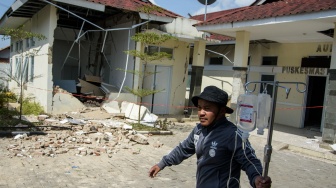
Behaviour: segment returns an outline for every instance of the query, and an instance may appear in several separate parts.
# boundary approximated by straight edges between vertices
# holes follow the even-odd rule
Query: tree
[[[147,66],[149,63],[171,57],[171,55],[165,52],[160,52],[150,53],[149,50],[145,50],[145,52],[140,51],[136,50],[130,50],[124,52],[140,59],[140,62],[143,66],[141,71],[135,70],[124,70],[139,77],[140,82],[140,86],[137,88],[131,88],[126,86],[125,89],[129,92],[136,96],[140,99],[139,103],[138,118],[138,124],[140,124],[140,115],[143,98],[150,95],[163,91],[164,90],[157,90],[149,88],[144,88],[144,81],[146,77],[156,74],[156,72],[147,71]],[[154,32],[146,31],[145,32],[137,33],[133,36],[132,35],[132,40],[139,42],[147,49],[151,45],[159,45],[169,40],[177,40],[176,38],[170,35],[166,34],[159,34]],[[158,6],[150,5],[146,5],[140,7],[137,11],[146,13],[149,19],[151,12],[161,12],[164,10]],[[147,30],[149,26],[147,22]]]
[[[19,42],[20,43],[22,42],[22,45],[20,44],[20,50],[19,55],[21,59],[20,64],[20,69],[15,71],[18,71],[18,74],[13,74],[10,72],[6,72],[2,70],[3,73],[8,76],[8,79],[16,82],[20,88],[20,99],[19,97],[20,108],[19,112],[20,114],[19,119],[22,120],[22,116],[23,96],[23,87],[27,82],[23,77],[26,69],[24,69],[24,63],[23,58],[37,53],[37,51],[28,51],[24,52],[23,43],[24,39],[34,39],[39,40],[37,41],[48,39],[43,35],[38,33],[34,33],[29,31],[25,31],[24,29],[24,25],[22,25],[17,28],[0,28],[0,29],[4,34],[3,40],[8,39],[14,40]],[[40,77],[38,76],[37,76],[33,78]]]
[[[147,50],[143,52],[136,50],[130,50],[125,52],[135,57],[139,58],[142,66],[143,66],[141,71],[135,70],[126,70],[126,71],[135,75],[139,77],[140,82],[140,86],[137,88],[130,88],[126,86],[125,89],[140,99],[139,103],[138,120],[138,124],[140,124],[140,115],[143,98],[150,95],[163,91],[164,90],[157,90],[149,88],[144,88],[144,81],[146,77],[155,74],[156,72],[147,71],[147,66],[149,63],[171,57],[171,55],[165,52],[159,52],[151,53]],[[171,36],[166,34],[159,34],[152,32],[141,32],[143,33],[138,33],[134,35],[131,39],[144,45],[145,49],[149,47],[149,45],[159,45],[166,41],[175,38]]]

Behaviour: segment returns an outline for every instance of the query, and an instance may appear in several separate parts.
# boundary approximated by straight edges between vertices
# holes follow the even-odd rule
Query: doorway
[[[169,100],[170,96],[171,74],[171,67],[169,66],[153,65],[147,65],[147,68],[146,68],[148,72],[153,72],[154,74],[145,78],[144,81],[144,87],[146,88],[150,88],[153,90],[159,90],[160,92],[144,97],[143,100],[144,105],[148,108],[151,113],[158,114],[168,114],[169,112]]]
[[[308,76],[308,85],[306,101],[306,108],[305,113],[304,128],[309,127],[316,128],[320,129],[321,125],[323,110],[325,92],[326,82],[326,77],[322,76]]]

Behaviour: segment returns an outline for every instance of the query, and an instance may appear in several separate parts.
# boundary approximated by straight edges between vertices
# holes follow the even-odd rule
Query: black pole
[[[279,82],[278,81],[274,81],[273,84],[272,103],[272,104],[271,121],[269,121],[268,135],[267,142],[264,149],[264,170],[263,175],[264,177],[268,176],[269,163],[270,163],[272,151],[272,147],[271,143],[272,141],[273,127],[275,114],[277,95],[278,86]]]

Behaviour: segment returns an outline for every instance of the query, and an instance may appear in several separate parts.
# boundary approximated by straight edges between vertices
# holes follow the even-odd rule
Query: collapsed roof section
[[[72,18],[81,18],[88,22],[95,23],[99,25],[103,25],[102,21],[111,19],[118,21],[121,15],[130,17],[133,16],[137,16],[142,19],[150,19],[158,24],[162,24],[172,22],[174,18],[181,16],[152,4],[148,1],[138,0],[125,0],[121,1],[117,0],[78,0],[74,1],[62,0],[16,0],[3,16],[0,21],[0,25],[3,27],[15,28],[21,25],[44,7],[49,4],[56,6],[58,9],[58,26],[64,28],[77,29],[81,28],[82,20]],[[153,7],[157,7],[147,15],[143,7]],[[92,29],[93,25],[91,24],[86,24],[83,29],[85,30]],[[10,22],[8,19],[14,20]]]

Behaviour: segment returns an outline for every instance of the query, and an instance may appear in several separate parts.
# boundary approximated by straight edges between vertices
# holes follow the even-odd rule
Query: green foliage
[[[23,99],[22,113],[26,115],[34,114],[35,115],[39,115],[43,113],[44,112],[43,108],[39,103],[30,101],[29,99],[25,99],[24,101]]]
[[[22,25],[17,28],[0,28],[0,31],[3,31],[4,35],[4,39],[6,39],[10,37],[12,39],[18,40],[22,40],[27,38],[31,38],[33,37],[39,40],[43,40],[47,39],[44,35],[27,31],[24,30],[24,25]]]
[[[164,34],[159,34],[152,32],[143,32],[141,33],[136,33],[133,37],[132,35],[132,40],[139,42],[141,42],[147,45],[150,44],[154,45],[161,44],[164,42],[168,41],[169,40],[174,39],[176,38],[170,35]]]
[[[163,119],[165,120],[160,120],[156,121],[154,127],[156,127],[162,130],[168,130],[169,127],[175,125],[173,122],[167,120],[167,118]]]
[[[146,5],[142,6],[139,8],[138,9],[139,12],[142,12],[148,14],[152,12],[163,12],[163,9],[160,7],[153,5]]]
[[[17,99],[16,95],[12,92],[11,92],[6,89],[0,89],[0,108],[5,106],[6,103],[12,102],[16,102],[17,100]]]
[[[130,50],[128,51],[124,51],[127,53],[135,57],[137,57],[141,59],[142,61],[147,62],[158,60],[160,60],[166,58],[171,58],[171,55],[165,52],[156,52],[152,54],[151,54],[140,52],[136,50]]]
[[[152,127],[148,126],[138,123],[133,123],[131,124],[133,129],[133,130],[140,131],[159,131],[162,130],[156,127]]]

